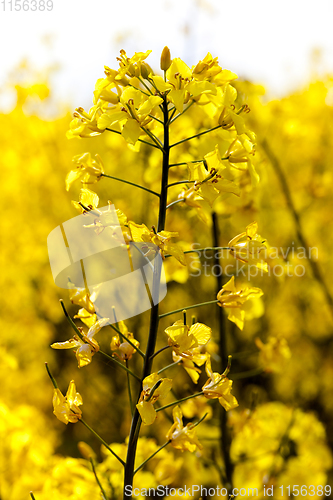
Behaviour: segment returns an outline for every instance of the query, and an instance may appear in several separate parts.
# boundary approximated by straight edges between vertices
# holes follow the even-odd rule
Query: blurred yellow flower
[[[193,452],[197,450],[203,448],[201,444],[198,440],[193,424],[189,423],[184,427],[183,424],[183,415],[180,407],[176,406],[173,410],[173,415],[174,423],[169,430],[166,436],[167,439],[171,441],[171,445],[176,449],[183,451],[187,450]]]
[[[253,287],[243,287],[237,290],[234,281],[234,275],[222,288],[217,295],[218,305],[226,309],[228,313],[228,319],[233,322],[242,330],[244,326],[245,312],[243,308],[245,302],[251,299],[260,297],[264,294],[261,289]]]
[[[285,338],[269,337],[267,343],[265,344],[258,338],[255,339],[255,343],[260,351],[259,355],[259,359],[266,372],[274,372],[279,373],[283,372],[285,365],[287,360],[291,358],[291,353],[287,342]]]
[[[75,423],[81,418],[82,412],[79,407],[83,403],[81,395],[76,391],[76,387],[73,379],[69,385],[66,395],[64,397],[59,389],[54,389],[53,403],[54,409],[53,413],[55,414],[58,419],[67,425],[69,423]]]
[[[258,224],[254,222],[246,226],[246,231],[234,237],[228,244],[230,253],[237,259],[242,262],[247,263],[250,265],[254,265],[259,268],[267,272],[267,264],[261,259],[260,253],[265,252],[267,247],[266,240],[263,240],[261,236],[257,234],[258,228]]]

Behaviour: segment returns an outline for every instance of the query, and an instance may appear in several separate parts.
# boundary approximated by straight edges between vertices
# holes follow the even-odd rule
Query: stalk
[[[220,412],[220,447],[225,467],[225,473],[227,484],[228,493],[231,493],[233,488],[232,481],[233,466],[230,457],[230,438],[227,426],[227,413],[221,407]],[[219,340],[219,353],[221,361],[221,374],[228,364],[228,355],[225,319],[222,308],[218,307],[217,310],[218,318]],[[215,248],[219,246],[219,235],[218,218],[217,214],[213,211],[212,218],[213,245]],[[222,273],[218,273],[216,277],[217,293],[223,287]],[[217,269],[221,269],[218,253],[214,252],[214,266],[218,266]]]
[[[170,148],[169,141],[169,128],[168,121],[169,117],[167,101],[165,95],[163,103],[163,121],[164,131],[162,173],[161,186],[157,232],[161,231],[165,228],[167,197],[168,176],[169,166],[169,152]],[[128,443],[128,448],[124,478],[124,500],[129,500],[133,497],[126,495],[125,487],[133,486],[134,468],[137,444],[140,429],[142,421],[139,412],[135,406]],[[152,366],[157,334],[159,318],[158,309],[158,303],[152,305],[150,320],[150,326],[143,370],[142,380],[150,374]],[[155,261],[153,280],[153,297],[156,296],[159,289],[161,269],[161,262],[159,259],[157,264]],[[137,399],[138,401],[141,391],[141,386]]]

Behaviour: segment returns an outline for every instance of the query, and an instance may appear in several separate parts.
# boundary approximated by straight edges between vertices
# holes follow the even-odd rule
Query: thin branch
[[[146,144],[155,148],[161,149],[160,146],[155,145],[157,144],[151,143],[149,142],[139,138],[138,141],[142,143]],[[104,129],[114,133],[121,135],[123,134],[119,131],[112,129],[108,128]]]
[[[176,120],[184,113],[193,105],[195,101],[193,99],[192,101],[187,108],[186,108],[180,113],[176,116],[170,120],[170,124],[171,124]]]
[[[140,466],[135,469],[133,475],[134,475],[150,460],[158,453],[169,444],[170,444],[171,440],[169,440],[165,443],[149,457],[143,462],[142,463]]]
[[[81,418],[77,421],[79,421],[96,437],[111,453],[123,466],[125,466],[125,462],[117,455],[103,439]]]
[[[145,187],[140,185],[123,179],[113,176],[103,173],[102,172],[101,176],[115,180],[123,183],[131,185],[155,195],[155,196],[160,197],[160,194]]]
[[[127,383],[129,399],[131,413],[133,417],[133,411],[134,413],[133,406],[132,395],[131,391],[131,387],[130,382],[129,373],[127,373]],[[126,360],[126,366],[128,369],[128,360]]]
[[[188,141],[194,138],[200,137],[201,136],[218,129],[222,127],[219,125],[217,126],[212,128],[204,131],[200,133],[196,134],[192,136],[177,142],[171,145],[170,148],[172,148],[183,143]]]
[[[177,313],[184,311],[182,310],[187,310],[199,307],[214,304],[216,304],[220,301],[216,300],[212,300],[214,301],[210,301],[197,304],[185,307],[160,315],[159,316],[160,319],[167,316]]]
[[[179,360],[168,365],[164,367],[157,372],[158,374],[158,375],[165,371],[166,370],[180,363],[181,359],[179,359]]]
[[[96,481],[101,491],[101,495],[102,493],[103,500],[107,500],[107,497],[102,485],[97,475],[97,474],[94,463],[93,459],[91,456],[90,461],[95,478]]]
[[[184,398],[178,400],[156,409],[156,412],[158,412],[168,408],[176,405],[189,399],[191,399],[195,397],[197,397],[204,394],[204,392],[202,391],[197,393],[196,393]]]
[[[173,207],[172,206],[185,201],[185,198],[180,198],[182,199],[178,199],[172,202],[166,206],[166,209],[171,208],[169,207]]]
[[[159,354],[165,350],[170,348],[172,346],[167,345],[169,346],[166,346],[155,352],[151,357],[151,359],[152,359]]]

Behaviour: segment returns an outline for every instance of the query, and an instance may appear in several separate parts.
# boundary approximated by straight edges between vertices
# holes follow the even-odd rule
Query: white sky
[[[123,47],[130,56],[136,51],[154,50],[148,61],[152,67],[159,67],[159,59],[162,48],[168,44],[173,57],[181,57],[190,66],[205,56],[208,51],[217,56],[222,67],[232,70],[241,76],[266,85],[274,95],[281,95],[309,78],[311,55],[314,48],[321,48],[322,54],[318,71],[333,71],[333,32],[332,28],[333,0],[175,0],[53,0],[54,6],[52,12],[18,12],[10,10],[9,0],[5,0],[6,11],[2,11],[5,3],[0,1],[0,86],[4,83],[10,70],[25,56],[39,68],[57,63],[60,68],[53,79],[53,88],[57,97],[73,106],[90,107],[95,80],[103,76],[103,65],[118,68],[115,58]],[[41,43],[47,37],[49,43]]]

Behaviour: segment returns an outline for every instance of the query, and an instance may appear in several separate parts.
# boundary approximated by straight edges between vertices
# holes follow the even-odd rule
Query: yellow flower
[[[97,290],[91,294],[86,288],[78,288],[71,282],[68,283],[70,301],[74,304],[81,306],[91,314],[95,313],[95,307],[93,302],[96,300]]]
[[[54,349],[76,349],[76,357],[78,361],[78,367],[80,368],[87,365],[91,362],[93,356],[99,349],[99,345],[97,341],[93,338],[96,333],[104,326],[109,322],[109,318],[104,318],[99,320],[93,325],[89,329],[88,333],[84,334],[80,328],[79,329],[82,334],[82,340],[76,333],[71,340],[63,342],[54,343],[50,346]]]
[[[197,384],[201,371],[197,366],[202,366],[206,361],[208,354],[206,353],[200,353],[200,349],[191,349],[192,358],[191,359],[179,356],[173,350],[172,356],[174,362],[179,362],[183,367],[190,377],[195,384]]]
[[[67,131],[66,136],[69,140],[70,139],[77,137],[85,138],[99,135],[105,130],[98,128],[98,118],[101,116],[108,105],[108,102],[104,102],[103,101],[95,105],[90,109],[88,113],[81,107],[77,108],[74,114],[73,113],[74,119],[70,123],[70,129]]]
[[[267,272],[267,264],[260,257],[260,253],[265,251],[267,247],[266,242],[257,232],[258,230],[258,224],[255,221],[246,227],[246,231],[238,235],[228,242],[228,244],[230,253],[239,261],[253,265]]]
[[[150,242],[160,248],[162,255],[169,254],[175,257],[182,265],[186,265],[186,263],[183,251],[177,244],[170,243],[170,239],[178,236],[178,232],[162,231],[156,234],[152,229],[151,231],[143,224],[140,225],[130,221],[129,220],[128,225],[134,242]]]
[[[54,411],[53,412],[59,420],[66,424],[71,423],[75,423],[81,418],[82,412],[79,407],[83,403],[81,395],[76,391],[74,380],[72,380],[69,385],[66,395],[64,397],[59,389],[54,389],[53,402]]]
[[[254,186],[258,184],[259,180],[259,176],[254,167],[251,158],[255,152],[253,141],[249,138],[247,134],[239,135],[233,140],[228,149],[225,156],[228,157],[228,161],[231,167],[240,170],[248,170],[250,175],[251,181]]]
[[[195,181],[195,191],[206,201],[212,206],[217,197],[222,193],[232,193],[238,196],[240,193],[240,188],[232,181],[222,176],[222,171],[227,168],[221,160],[221,157],[217,144],[214,150],[204,156],[204,162],[192,163],[188,163],[189,176],[189,180]]]
[[[90,184],[98,182],[104,172],[104,168],[102,160],[98,154],[95,155],[95,159],[92,159],[90,153],[86,153],[74,156],[72,160],[76,167],[76,169],[69,172],[66,178],[66,190],[69,190],[73,182],[80,179],[83,184]]]
[[[79,202],[73,201],[72,199],[72,203],[75,208],[82,214],[87,212],[85,208],[83,207],[85,207],[90,210],[96,210],[97,207],[99,203],[99,199],[98,195],[94,192],[86,188],[82,188],[80,191],[79,200]]]
[[[154,113],[155,109],[164,101],[160,96],[149,96],[148,98],[139,90],[129,85],[122,93],[120,100],[120,104],[107,110],[98,120],[98,125],[101,130],[112,126],[121,125],[121,132],[125,140],[129,143],[134,145],[139,138],[142,132],[142,128],[149,124],[152,120],[151,114]]]
[[[193,452],[199,449],[203,448],[201,444],[198,440],[193,424],[189,423],[184,427],[182,419],[183,415],[180,407],[176,406],[173,410],[173,415],[174,423],[167,433],[166,438],[171,441],[171,445],[176,449],[183,451],[187,450]]]
[[[196,323],[189,327],[184,324],[183,320],[178,320],[171,326],[166,328],[165,331],[168,337],[168,342],[175,352],[178,355],[185,358],[192,359],[197,352],[192,351],[196,348],[200,348],[207,344],[211,337],[212,331],[210,327],[200,323]]]
[[[267,372],[273,372],[278,373],[282,373],[287,360],[291,358],[291,353],[286,339],[282,338],[270,337],[267,344],[265,344],[258,338],[255,339],[255,342],[259,350],[260,350],[259,357],[261,363]]]
[[[127,57],[126,52],[122,49],[120,52],[120,57],[116,57],[119,63],[119,68],[118,76],[115,78],[120,80],[122,77],[126,75],[130,77],[136,77],[140,76],[141,72],[141,64],[149,55],[153,51],[149,50],[143,53],[144,52],[137,52],[130,58]]]
[[[235,285],[233,276],[222,288],[217,295],[218,305],[226,309],[229,314],[228,319],[233,322],[242,330],[244,325],[245,313],[243,307],[246,301],[255,298],[260,298],[263,294],[261,289],[253,287],[244,287],[238,290]]]
[[[123,360],[128,360],[132,358],[132,356],[136,351],[134,347],[130,343],[125,341],[121,338],[119,334],[118,334],[113,337],[110,345],[111,351],[120,350],[120,358]],[[135,339],[133,333],[129,332],[123,320],[118,322],[118,327],[122,334],[127,338],[137,347],[141,344]]]
[[[146,377],[143,381],[143,389],[141,393],[139,402],[136,406],[145,425],[151,425],[155,421],[156,417],[156,411],[153,405],[159,399],[165,398],[168,393],[171,389],[172,385],[172,379],[162,378],[156,373],[154,373]]]
[[[228,411],[238,406],[238,402],[231,392],[233,382],[227,378],[225,374],[220,375],[219,373],[212,371],[210,357],[209,355],[206,362],[206,372],[209,378],[202,388],[203,391],[206,398],[210,399],[214,399],[218,398],[221,405]]]

